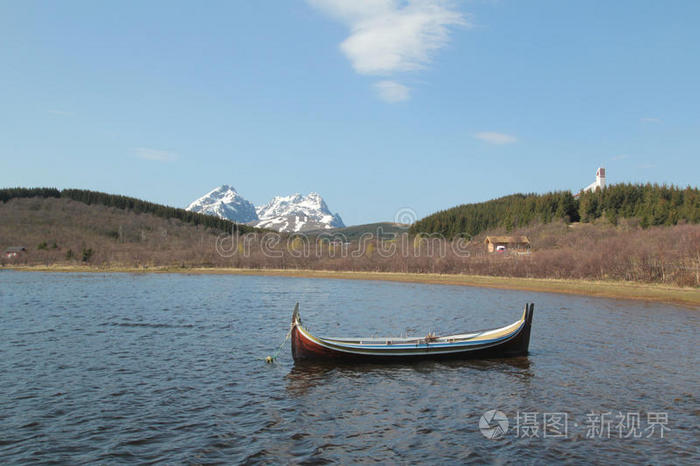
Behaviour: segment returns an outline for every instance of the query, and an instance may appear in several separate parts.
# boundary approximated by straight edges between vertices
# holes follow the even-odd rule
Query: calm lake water
[[[0,275],[0,457],[5,463],[66,462],[266,463],[273,462],[470,462],[581,463],[626,462],[697,464],[700,460],[698,337],[700,311],[671,305],[548,294],[448,286],[272,277],[102,274],[51,274],[2,271]],[[287,342],[276,364],[266,365],[262,359],[275,351],[287,332],[293,306],[298,301],[309,329],[321,335],[424,335],[431,330],[444,333],[506,325],[519,318],[524,302],[536,302],[529,357],[511,359],[384,366],[294,366]],[[493,408],[504,412],[510,424],[500,439],[488,439],[479,429],[480,416]]]

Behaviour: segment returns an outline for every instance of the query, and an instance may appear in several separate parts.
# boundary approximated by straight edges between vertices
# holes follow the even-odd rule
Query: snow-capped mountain
[[[247,223],[251,225],[283,232],[297,232],[345,227],[340,215],[331,213],[322,197],[317,193],[313,192],[305,196],[297,193],[286,197],[279,196],[275,197],[267,204],[257,207],[241,196],[232,186],[222,185],[191,203],[185,210],[217,216],[239,223]]]
[[[323,199],[318,193],[312,192],[305,197],[298,193],[285,197],[277,196],[265,205],[256,207],[259,221],[250,223],[258,227],[272,229],[283,232],[297,232],[345,227],[340,215],[331,213]]]
[[[257,221],[258,217],[256,210],[253,204],[241,196],[233,187],[226,185],[222,185],[196,200],[189,205],[185,210],[212,215],[239,223],[245,223]]]

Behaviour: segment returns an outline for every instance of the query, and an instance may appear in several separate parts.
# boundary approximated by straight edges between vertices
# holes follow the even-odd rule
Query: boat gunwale
[[[304,337],[319,345],[331,350],[342,351],[351,353],[360,350],[384,350],[380,354],[399,354],[401,350],[408,350],[408,349],[429,351],[430,349],[437,350],[448,350],[453,349],[457,351],[477,347],[488,347],[492,344],[502,343],[517,335],[524,327],[526,323],[525,319],[521,319],[511,324],[494,330],[503,330],[514,325],[519,324],[516,328],[499,337],[486,340],[465,340],[454,342],[428,342],[424,339],[417,339],[415,344],[385,344],[381,345],[363,344],[355,344],[339,343],[333,340],[315,336],[302,326],[297,324],[298,329]],[[405,353],[408,354],[415,354],[415,352]]]
[[[505,343],[517,337],[524,327],[524,325],[520,325],[517,330],[497,339],[487,340],[482,340],[465,345],[463,344],[448,346],[440,346],[433,344],[411,345],[407,347],[400,348],[392,345],[379,347],[366,346],[352,347],[342,346],[330,344],[315,337],[302,328],[298,328],[303,337],[309,340],[313,343],[331,351],[336,351],[348,354],[354,354],[384,356],[412,356],[427,355],[448,354],[485,349]]]

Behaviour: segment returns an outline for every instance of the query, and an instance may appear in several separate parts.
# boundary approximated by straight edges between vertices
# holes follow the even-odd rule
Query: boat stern
[[[531,328],[534,310],[534,303],[528,303],[525,305],[524,318],[524,325],[518,338],[517,351],[520,355],[527,355],[529,352],[529,347]]]

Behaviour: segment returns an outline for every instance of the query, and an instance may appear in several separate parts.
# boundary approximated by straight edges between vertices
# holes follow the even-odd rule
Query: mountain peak
[[[185,210],[213,215],[240,223],[246,223],[258,220],[254,205],[239,194],[232,186],[224,184],[214,189],[200,198],[191,203]]]
[[[265,205],[256,207],[259,220],[255,225],[260,227],[273,229],[288,232],[296,232],[341,227],[345,226],[338,214],[333,214],[328,208],[321,195],[315,192],[311,192],[306,196],[296,193],[289,196],[277,196]]]
[[[340,216],[331,212],[321,195],[316,192],[311,192],[305,196],[300,193],[296,193],[286,196],[276,196],[265,205],[254,207],[252,203],[243,198],[232,186],[224,184],[214,189],[189,205],[186,210],[213,215],[240,223],[246,223],[263,228],[267,228],[283,232],[296,232],[343,227],[345,226]]]

